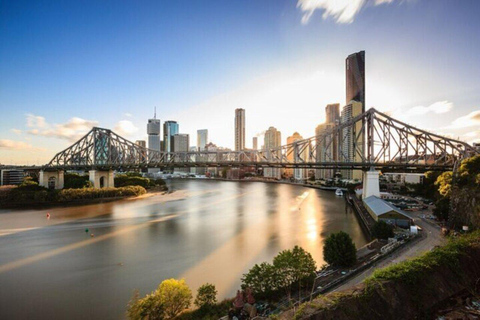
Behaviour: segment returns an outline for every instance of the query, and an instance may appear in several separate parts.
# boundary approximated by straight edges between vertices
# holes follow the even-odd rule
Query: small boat
[[[335,192],[335,195],[338,196],[343,196],[343,193],[341,189],[339,188],[337,188]]]

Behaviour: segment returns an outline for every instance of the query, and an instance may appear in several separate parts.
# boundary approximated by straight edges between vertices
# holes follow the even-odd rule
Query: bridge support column
[[[380,197],[379,171],[373,170],[369,171],[367,171],[363,172],[363,191],[362,198],[365,199],[373,195],[379,197]]]
[[[39,185],[50,189],[63,189],[64,187],[64,172],[63,170],[55,171],[49,172],[51,171],[45,171],[41,170],[39,174]]]
[[[90,170],[89,173],[89,179],[92,183],[94,188],[114,187],[114,175],[113,170],[105,171],[94,170]]]

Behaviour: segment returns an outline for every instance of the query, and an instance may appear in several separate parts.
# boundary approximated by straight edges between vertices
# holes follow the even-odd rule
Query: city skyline
[[[150,3],[136,8],[146,18],[129,20],[133,30],[128,32],[118,23],[130,13],[128,4],[113,11],[109,23],[103,23],[99,17],[86,15],[92,27],[78,27],[81,21],[74,5],[62,7],[35,7],[28,15],[21,10],[21,4],[5,4],[9,15],[1,14],[6,27],[0,30],[5,45],[0,48],[0,69],[3,75],[0,84],[0,109],[4,115],[0,121],[0,163],[43,164],[94,126],[109,128],[132,141],[146,140],[145,123],[151,116],[152,107],[157,106],[159,119],[173,119],[182,125],[182,131],[194,139],[196,130],[207,127],[212,143],[233,149],[233,131],[230,124],[235,108],[244,108],[250,115],[246,125],[246,147],[270,125],[285,133],[297,131],[304,137],[313,136],[316,125],[325,121],[324,109],[326,104],[339,103],[343,108],[345,93],[345,73],[344,60],[349,54],[363,50],[367,51],[366,86],[368,98],[365,110],[374,107],[409,123],[469,142],[478,141],[480,137],[479,82],[477,77],[480,64],[475,57],[480,43],[475,35],[478,25],[474,18],[480,6],[472,1],[465,1],[462,7],[446,1],[431,2],[419,0],[366,6],[349,16],[345,10],[333,14],[327,7],[305,7],[306,1],[210,3],[205,10],[216,8],[211,14],[227,14],[233,8],[245,14],[255,13],[247,26],[237,19],[227,22],[211,16],[193,23],[173,3],[161,9]],[[188,39],[199,38],[197,42],[178,41],[155,23],[149,12],[177,12]],[[112,51],[120,45],[127,47],[128,41],[140,35],[143,29],[155,36],[151,40],[140,37],[137,51],[128,50]],[[216,29],[219,23],[235,35],[233,39],[245,39],[245,49],[234,52],[237,44],[228,40]],[[147,49],[155,45],[153,55],[169,43],[173,49],[158,55],[162,62],[155,62]],[[48,40],[59,36],[58,23],[65,23],[65,33],[55,46]],[[146,64],[129,63],[140,54],[145,54]],[[101,29],[98,40],[91,42],[85,36]],[[189,50],[199,52],[196,62],[184,53]],[[198,24],[207,27],[208,31],[192,34]],[[111,35],[118,35],[117,47],[107,48],[112,43]],[[438,15],[433,19],[424,14],[434,9]],[[24,55],[30,47],[36,50],[37,55]],[[409,23],[417,29],[415,34],[407,32]],[[266,33],[271,34],[265,46],[261,45]],[[102,4],[91,4],[96,9],[106,9]],[[165,23],[174,26],[178,23],[166,18]],[[381,30],[372,29],[372,18]],[[207,50],[213,43],[218,52]],[[33,36],[25,36],[28,30],[34,30]],[[83,42],[85,49],[77,50]],[[222,59],[211,59],[218,54]],[[105,63],[112,58],[112,65]],[[23,41],[14,41],[21,36]]]

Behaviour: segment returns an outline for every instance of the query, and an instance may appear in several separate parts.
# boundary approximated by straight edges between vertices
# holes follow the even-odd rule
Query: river
[[[193,290],[205,282],[216,284],[220,299],[233,296],[240,284],[240,276],[256,263],[271,261],[279,251],[299,245],[312,254],[318,266],[323,264],[322,243],[330,233],[342,230],[350,234],[357,247],[365,245],[367,240],[354,214],[346,209],[344,200],[332,192],[285,184],[196,180],[174,180],[168,182],[172,194],[158,195],[132,200],[124,200],[100,204],[42,210],[0,210],[0,319],[120,319],[125,317],[125,310],[135,288],[143,295],[154,290],[162,280],[169,278],[184,278]]]

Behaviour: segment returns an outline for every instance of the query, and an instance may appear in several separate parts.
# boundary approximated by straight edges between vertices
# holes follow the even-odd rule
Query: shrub
[[[340,231],[340,232],[331,234],[326,240],[323,247],[323,252],[324,258],[326,262],[332,265],[343,267],[348,267],[353,266],[356,262],[356,248],[351,238],[346,232]]]
[[[107,198],[111,197],[134,196],[138,196],[146,193],[146,191],[143,187],[137,186],[126,186],[128,187],[112,188],[106,188],[98,189],[94,188],[72,189],[64,189],[58,192],[58,197],[59,201],[63,201],[82,200],[86,199]]]

